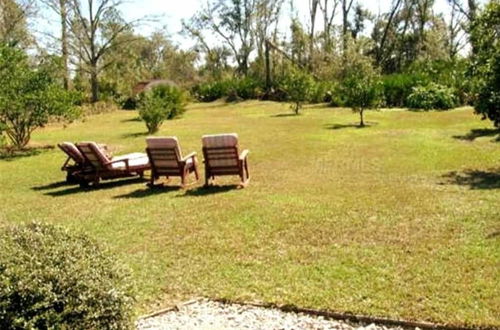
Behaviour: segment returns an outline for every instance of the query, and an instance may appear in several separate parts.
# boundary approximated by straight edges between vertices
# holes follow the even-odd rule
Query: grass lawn
[[[192,104],[182,119],[166,122],[158,135],[178,135],[184,152],[197,151],[201,159],[201,135],[209,133],[239,132],[241,146],[251,150],[249,161],[252,179],[248,189],[239,190],[229,186],[207,190],[201,189],[201,182],[187,190],[171,188],[149,190],[143,180],[105,182],[96,190],[63,185],[64,175],[59,169],[65,157],[59,150],[46,150],[34,155],[0,160],[0,225],[36,220],[59,224],[83,231],[108,245],[133,271],[139,291],[138,312],[144,312],[196,296],[266,301],[380,316],[451,323],[457,325],[500,325],[500,144],[498,134],[468,108],[444,112],[419,113],[404,111],[367,112],[366,118],[371,126],[360,130],[353,126],[359,118],[346,109],[335,109],[319,106],[307,107],[301,116],[291,116],[288,105],[269,102],[246,102],[238,104]],[[121,111],[91,117],[67,127],[51,126],[34,133],[33,144],[55,144],[61,141],[93,140],[108,144],[115,154],[142,151],[145,147],[145,127],[134,111]],[[236,178],[219,180],[223,184],[238,183]]]

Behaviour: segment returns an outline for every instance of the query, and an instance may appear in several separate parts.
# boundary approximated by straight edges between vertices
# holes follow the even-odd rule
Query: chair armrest
[[[239,160],[242,161],[246,159],[249,153],[249,151],[250,150],[246,149],[242,151],[239,156]]]
[[[183,157],[182,161],[186,161],[190,158],[195,158],[197,154],[196,152],[191,152],[191,153],[187,155],[184,157]]]
[[[115,163],[119,163],[121,162],[125,163],[125,165],[128,172],[129,170],[129,159],[127,158],[124,159],[112,160],[108,162],[105,164],[106,166],[111,165]]]

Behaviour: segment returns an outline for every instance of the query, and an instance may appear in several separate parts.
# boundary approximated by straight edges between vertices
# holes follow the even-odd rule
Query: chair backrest
[[[169,171],[179,171],[179,163],[182,159],[182,155],[180,146],[177,137],[148,137],[146,140],[147,146],[146,150],[151,164],[154,170],[158,173],[166,173]]]
[[[82,154],[74,144],[70,142],[63,142],[59,144],[58,143],[58,147],[70,158],[78,165],[82,165],[86,163],[84,156]]]
[[[106,164],[111,161],[105,151],[100,148],[95,142],[81,142],[76,145],[88,163],[92,165],[95,169],[110,169],[110,166]]]
[[[202,137],[203,154],[205,159],[206,165],[212,168],[221,168],[236,167],[239,165],[238,158],[238,136],[235,132],[230,134],[206,135]]]

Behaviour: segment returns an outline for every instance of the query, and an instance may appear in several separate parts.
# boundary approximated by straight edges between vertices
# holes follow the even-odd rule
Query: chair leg
[[[198,182],[199,179],[199,175],[198,168],[195,163],[194,168],[195,177]]]

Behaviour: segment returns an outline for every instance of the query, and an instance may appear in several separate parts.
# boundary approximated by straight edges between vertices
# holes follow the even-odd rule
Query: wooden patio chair
[[[239,153],[238,148],[238,135],[234,133],[232,134],[208,135],[202,136],[202,141],[205,169],[205,185],[209,186],[216,176],[237,175],[241,178],[241,186],[245,187],[248,183],[250,179],[247,160],[249,151],[248,148]]]
[[[85,173],[81,178],[84,184],[92,182],[96,187],[101,180],[138,176],[142,178],[145,171],[151,168],[146,154],[142,153],[133,153],[115,157],[110,157],[106,151],[100,146],[94,142],[83,142],[75,144],[87,162],[92,167],[92,171],[89,173]]]
[[[78,183],[78,174],[81,172],[89,169],[89,166],[86,161],[84,157],[73,142],[63,142],[57,145],[66,155],[67,157],[61,168],[61,170],[66,172],[66,181],[69,183]]]
[[[159,179],[161,175],[164,176],[168,179],[173,176],[177,176],[181,178],[181,186],[185,188],[187,179],[190,173],[194,173],[197,181],[199,178],[197,163],[196,152],[192,152],[183,158],[181,150],[177,137],[150,137],[146,139],[147,146],[146,150],[151,166],[151,177],[150,186],[153,187],[155,180]]]

